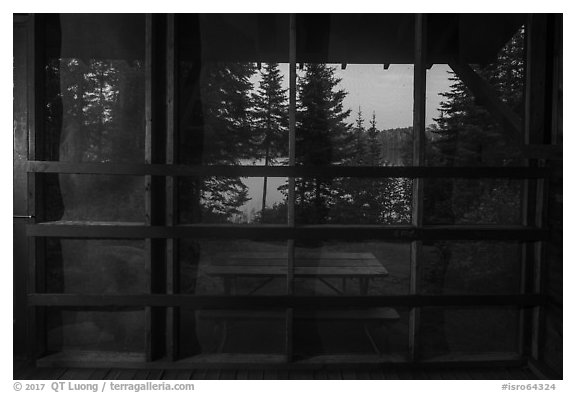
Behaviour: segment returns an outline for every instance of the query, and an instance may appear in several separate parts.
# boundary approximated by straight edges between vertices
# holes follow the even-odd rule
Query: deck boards
[[[144,380],[148,379],[177,380],[228,380],[233,379],[260,380],[264,379],[279,380],[294,379],[298,380],[319,379],[400,380],[427,380],[431,379],[452,380],[516,380],[537,379],[539,378],[526,367],[425,367],[411,368],[405,365],[364,368],[304,368],[286,369],[282,368],[272,369],[251,368],[223,369],[212,368],[208,369],[181,370],[106,368],[57,368],[45,367],[37,368],[29,364],[25,365],[14,363],[14,380],[21,380],[120,380]]]
[[[355,369],[355,375],[357,380],[368,380],[370,379],[370,375],[368,370],[361,369],[357,369],[356,371]]]
[[[94,372],[94,369],[88,368],[68,368],[62,375],[60,379],[67,380],[85,380],[90,379],[90,375]],[[105,379],[118,379],[111,377],[109,373]],[[114,372],[119,372],[119,369],[115,369]],[[37,368],[38,372],[42,368]],[[35,379],[33,378],[26,378],[29,379]]]
[[[209,379],[208,376],[208,371],[210,370],[202,369],[198,369],[194,370],[190,370],[188,379],[193,380],[204,380]]]
[[[149,370],[149,372],[146,379],[149,380],[156,380],[165,379],[164,376],[164,371],[166,370],[152,369],[154,370]]]
[[[208,369],[205,378],[205,379],[210,380],[219,380],[221,375],[221,370],[219,369],[210,369],[209,371]]]
[[[223,369],[220,375],[220,379],[226,380],[237,379],[237,375],[236,371],[238,370],[230,369]],[[275,379],[277,378],[273,378],[271,379]]]
[[[134,378],[136,380],[145,380],[147,379],[150,372],[150,370],[144,369],[142,370],[137,370],[137,371]]]

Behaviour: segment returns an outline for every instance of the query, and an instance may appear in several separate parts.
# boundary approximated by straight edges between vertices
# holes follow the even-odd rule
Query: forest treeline
[[[284,76],[276,63],[263,64],[259,70],[254,63],[193,63],[180,62],[179,66],[178,105],[178,163],[197,165],[235,165],[256,161],[265,165],[286,165],[288,154],[288,91],[282,87]],[[66,161],[144,162],[144,64],[138,60],[51,59],[46,66],[45,149],[47,159]],[[412,165],[412,127],[384,130],[377,129],[377,113],[364,114],[361,108],[345,108],[344,102],[347,92],[342,89],[334,67],[327,64],[305,64],[297,79],[296,146],[296,165],[342,165],[365,166]],[[361,179],[357,178],[297,178],[295,187],[296,219],[298,223],[316,223],[398,224],[410,222],[412,180],[400,178]],[[426,164],[432,166],[509,165],[511,160],[496,161],[489,153],[495,148],[505,146],[509,141],[490,115],[456,76],[451,74],[452,87],[442,95],[441,114],[427,129]],[[428,180],[425,194],[426,218],[430,223],[450,223],[479,220],[516,220],[510,205],[519,190],[511,183],[496,187],[452,179]],[[243,205],[249,200],[247,187],[239,177],[179,178],[180,223],[237,222]],[[93,194],[93,190],[104,190],[109,194],[101,201],[108,204],[111,199],[122,199],[132,204],[117,208],[105,217],[109,220],[138,221],[143,215],[143,198],[131,194],[143,194],[139,179],[70,178],[51,185],[74,197],[54,204],[53,218],[66,214],[69,219],[75,219],[75,204]],[[475,70],[495,87],[503,101],[520,114],[523,82],[522,30],[501,51],[496,62]],[[271,205],[267,200],[267,179],[264,179],[262,206],[254,221],[264,223],[286,222],[285,200]],[[113,208],[99,205],[97,198],[91,198],[94,215]],[[488,206],[496,198],[502,206],[492,212]],[[251,81],[257,73],[259,77],[256,87]],[[454,194],[458,194],[458,204],[453,204]],[[475,215],[464,210],[480,212]],[[279,191],[286,193],[285,185]]]

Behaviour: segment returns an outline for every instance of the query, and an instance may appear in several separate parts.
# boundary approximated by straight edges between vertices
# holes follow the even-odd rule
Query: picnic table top
[[[372,253],[326,252],[296,252],[295,257],[294,276],[301,276],[361,277],[380,276],[388,275],[387,270]],[[205,272],[210,275],[225,276],[279,276],[286,275],[288,271],[288,256],[286,252],[240,252],[234,253],[221,254],[211,259],[211,263],[205,267]]]

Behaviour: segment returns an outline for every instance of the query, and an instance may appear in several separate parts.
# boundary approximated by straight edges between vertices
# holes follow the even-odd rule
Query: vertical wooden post
[[[166,164],[175,164],[177,160],[177,119],[176,102],[177,96],[176,85],[177,71],[176,48],[176,30],[174,14],[169,14],[167,18],[166,63],[166,108],[167,112],[166,121]],[[167,294],[176,294],[180,292],[179,279],[178,239],[167,239],[166,250],[167,280]],[[168,359],[173,360],[178,360],[179,336],[179,328],[180,308],[172,307],[167,310],[167,331],[166,340]],[[166,179],[166,226],[173,226],[177,224],[178,218],[177,193],[177,177],[169,175]]]
[[[31,15],[28,22],[27,43],[28,117],[28,160],[43,160],[43,114],[44,88],[43,55],[45,46],[42,40],[43,36],[38,30],[42,27],[39,16]],[[28,272],[27,293],[41,293],[45,291],[45,238],[28,237]],[[46,313],[44,308],[40,307],[28,306],[28,322],[27,326],[28,348],[29,358],[34,359],[44,354],[46,350]],[[43,190],[41,175],[31,172],[28,176],[28,213],[33,217],[32,222],[36,223],[44,221]]]
[[[422,14],[417,14],[415,23],[414,81],[413,136],[413,166],[423,166],[425,162],[425,111],[426,89],[426,16]],[[418,361],[420,318],[420,307],[412,307],[410,311],[409,330],[409,353],[411,361]],[[415,178],[413,184],[412,207],[412,226],[417,227],[423,226],[423,179]],[[422,251],[422,241],[418,240],[411,243],[411,257],[410,294],[417,294],[419,290],[420,262]]]
[[[165,146],[166,138],[164,134],[163,119],[163,100],[158,98],[165,94],[163,79],[165,76],[162,63],[165,58],[163,51],[165,43],[162,39],[163,35],[163,16],[146,15],[145,50],[145,164],[154,164],[164,162],[165,158]],[[145,261],[146,289],[148,293],[163,293],[166,289],[165,241],[161,239],[146,239]],[[165,308],[145,307],[145,318],[146,322],[145,333],[146,357],[147,361],[151,361],[163,355],[165,351]],[[165,220],[165,179],[153,176],[145,176],[145,224],[150,226],[155,225],[163,225]]]
[[[296,30],[296,14],[290,14],[289,21],[289,166],[295,166],[296,132]],[[287,295],[294,295],[295,241],[290,238],[287,245],[288,249],[287,272]],[[286,355],[288,363],[292,361],[293,353],[293,308],[288,308],[286,314]],[[288,213],[287,220],[289,226],[295,227],[295,179],[289,176],[288,183]]]
[[[25,165],[28,158],[28,89],[31,75],[28,74],[27,61],[29,56],[28,39],[30,16],[13,15],[13,23],[14,95],[13,114],[14,118],[13,169],[13,202],[13,242],[14,246],[13,261],[13,354],[14,358],[24,358],[27,354],[27,339],[26,335],[27,323],[27,308],[28,242],[26,235],[26,224],[31,221],[22,217],[30,216],[28,202],[28,174],[25,169]]]
[[[145,31],[145,164],[152,164],[152,59],[152,15],[146,14]],[[152,328],[152,312],[151,307],[145,307],[145,341],[146,361],[151,361],[153,357]],[[152,288],[152,243],[151,239],[145,239],[145,268],[146,292],[151,294]],[[145,225],[151,225],[152,221],[152,176],[145,176]]]
[[[549,56],[547,52],[547,43],[550,30],[548,24],[548,16],[544,14],[528,15],[526,27],[526,75],[525,98],[524,141],[527,144],[543,144],[547,142],[544,133],[552,124],[548,117],[547,108],[552,104],[551,89],[546,89],[552,81],[553,75],[548,69]],[[547,184],[544,179],[529,179],[524,182],[523,211],[523,225],[542,228],[545,215],[545,204]],[[542,294],[542,280],[544,243],[542,241],[524,244],[523,261],[526,279],[523,290],[531,293]],[[538,306],[533,308],[531,325],[530,348],[531,356],[538,361],[540,355],[540,346],[543,316],[543,308]],[[526,160],[526,166],[536,167],[544,164],[543,160],[533,160]]]
[[[296,15],[290,14],[289,59],[290,63],[289,68],[289,166],[296,166],[296,88]],[[289,226],[295,226],[295,178],[289,177],[288,204],[288,215],[287,220]],[[289,294],[293,292],[293,278],[291,275],[288,287]],[[289,268],[289,273],[294,274],[292,273]]]

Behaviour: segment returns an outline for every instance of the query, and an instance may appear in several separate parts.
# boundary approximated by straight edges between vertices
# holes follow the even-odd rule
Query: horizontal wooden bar
[[[285,365],[286,361],[285,355],[277,354],[228,354],[224,353],[216,354],[202,354],[175,361],[160,359],[153,361],[145,361],[143,354],[114,352],[92,351],[71,351],[51,354],[37,360],[37,367],[71,367],[94,368],[111,368],[109,367],[136,369],[191,369],[200,368],[204,369],[217,368],[226,368],[230,367],[247,369],[264,366]]]
[[[463,355],[454,354],[443,358],[422,359],[416,363],[410,361],[407,357],[400,354],[342,354],[313,356],[299,359],[289,363],[283,354],[240,354],[226,353],[202,354],[173,361],[162,359],[146,362],[142,355],[136,354],[92,352],[83,351],[76,353],[64,352],[51,354],[38,359],[36,363],[38,367],[120,368],[139,369],[220,369],[235,368],[250,369],[266,367],[266,369],[313,369],[320,368],[324,369],[341,368],[346,366],[357,367],[375,365],[393,365],[400,369],[407,367],[412,370],[416,367],[418,369],[436,369],[440,367],[491,367],[522,366],[527,362],[518,354],[505,352],[485,354]]]
[[[356,307],[415,307],[438,306],[519,306],[528,307],[542,305],[544,301],[542,295],[532,294],[510,295],[421,295],[347,296],[203,296],[179,294],[108,295],[94,294],[54,294],[36,293],[28,295],[28,304],[32,306],[71,307],[79,307],[83,309],[91,307],[188,307],[198,309],[239,309],[244,308],[253,309],[270,308],[277,309],[290,307],[303,309],[324,307],[329,308]]]
[[[520,226],[436,226],[414,227],[409,225],[393,226],[361,225],[311,225],[291,227],[287,225],[215,224],[202,224],[173,226],[148,226],[141,224],[98,222],[48,222],[27,225],[27,235],[39,237],[88,238],[204,238],[234,238],[270,240],[292,239],[296,240],[317,239],[364,240],[370,239],[393,240],[482,240],[525,241],[548,240],[549,232],[544,229]]]
[[[295,362],[300,365],[311,364],[318,364],[331,365],[335,364],[352,366],[362,364],[391,364],[408,367],[413,370],[416,369],[424,369],[428,368],[433,369],[446,366],[454,367],[489,366],[493,367],[511,365],[520,365],[526,362],[519,353],[507,352],[493,352],[489,353],[475,353],[477,354],[456,353],[420,359],[416,361],[411,361],[408,357],[401,354],[383,354],[379,355],[365,354],[346,354],[322,355],[312,356]]]
[[[143,164],[101,163],[85,162],[81,163],[46,161],[27,161],[22,164],[27,172],[39,173],[125,175],[142,176],[146,175],[159,176],[195,176],[208,177],[212,176],[235,177],[307,177],[311,178],[322,177],[352,177],[369,178],[378,177],[401,178],[546,178],[555,175],[549,168],[509,167],[413,167],[387,166],[381,167],[351,166],[274,166],[216,165],[194,166],[170,164]]]

